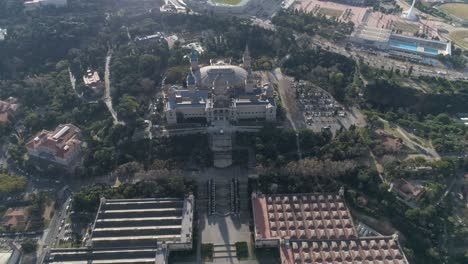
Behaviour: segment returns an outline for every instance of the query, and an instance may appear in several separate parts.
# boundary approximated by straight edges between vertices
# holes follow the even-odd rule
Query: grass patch
[[[466,49],[468,49],[468,30],[459,30],[450,33],[449,36],[457,45],[461,46]]]
[[[236,250],[236,254],[238,259],[240,260],[244,260],[248,258],[249,257],[249,253],[248,246],[247,242],[236,242],[235,244]]]
[[[400,30],[404,32],[413,33],[415,33],[419,31],[419,26],[414,24],[402,22],[394,22],[393,24],[395,28],[396,29]]]
[[[65,242],[61,241],[63,242],[61,242],[56,246],[59,248],[71,248],[73,247],[73,243],[71,241]]]
[[[459,18],[464,19],[468,19],[468,4],[462,3],[451,3],[449,4],[444,4],[440,6],[441,9]]]
[[[339,17],[343,12],[343,10],[334,9],[330,8],[323,8],[323,7],[319,9],[319,13],[323,14],[324,15],[335,17]]]
[[[242,1],[240,0],[211,0],[212,2],[217,3],[228,5],[237,5]]]

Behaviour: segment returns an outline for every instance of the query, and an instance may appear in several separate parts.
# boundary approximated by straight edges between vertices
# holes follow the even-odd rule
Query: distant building
[[[162,32],[157,32],[156,34],[139,37],[135,37],[134,40],[135,42],[140,43],[150,43],[159,42],[162,40],[164,40],[164,36]]]
[[[217,121],[225,121],[233,123],[243,120],[253,120],[258,119],[272,122],[276,120],[276,103],[274,97],[273,87],[269,85],[262,87],[258,87],[251,68],[251,60],[248,48],[247,47],[243,57],[243,63],[242,67],[221,61],[212,61],[210,66],[199,67],[198,60],[198,52],[194,49],[190,55],[191,69],[187,76],[187,89],[175,86],[165,89],[166,100],[165,109],[165,113],[168,124],[175,124],[184,119],[201,119],[209,123]]]
[[[90,88],[95,94],[102,94],[103,90],[103,84],[101,80],[97,71],[92,71],[88,69],[86,73],[83,77],[83,81],[86,87]]]
[[[28,11],[34,10],[42,6],[52,5],[57,7],[61,7],[67,5],[67,0],[30,0],[32,1],[28,1],[24,2],[25,10]]]
[[[451,55],[451,42],[449,41],[445,42],[443,41],[427,39],[402,35],[393,33],[388,29],[371,27],[369,26],[360,26],[355,28],[354,32],[350,35],[350,40],[355,43],[370,48],[372,48],[388,52],[391,56],[403,58],[411,60],[424,62],[428,58],[433,58],[439,55]]]
[[[162,198],[134,199],[108,199],[102,198],[95,221],[92,227],[92,231],[87,239],[85,248],[60,249],[51,249],[47,254],[43,263],[79,263],[86,262],[90,263],[99,260],[99,263],[150,263],[165,264],[170,253],[174,251],[192,250],[193,246],[193,233],[194,196],[191,195],[184,199]]]
[[[6,123],[9,119],[10,114],[11,115],[17,110],[18,106],[19,105],[15,104],[15,100],[11,98],[6,101],[1,101],[0,99],[0,124]]]
[[[329,1],[334,2],[348,5],[359,6],[363,6],[365,5],[367,1],[365,0],[331,0]]]
[[[7,34],[7,29],[0,28],[0,41],[6,40],[5,39],[5,38]]]
[[[380,263],[409,264],[398,242],[398,236],[383,236],[359,237],[348,209],[345,204],[343,193],[338,194],[310,194],[306,193],[296,194],[284,194],[266,195],[253,193],[252,202],[254,225],[254,238],[256,247],[273,247],[279,250],[282,264],[329,263]]]
[[[71,124],[63,124],[65,125],[60,125],[53,131],[42,130],[29,141],[26,144],[27,151],[30,156],[46,160],[63,166],[70,169],[81,163],[82,155],[81,140],[79,139],[80,133],[80,129]]]
[[[198,42],[193,42],[186,44],[182,47],[189,49],[197,51],[200,55],[201,54],[205,52],[204,48],[200,45],[202,44]]]
[[[25,227],[29,217],[29,212],[25,207],[22,207],[18,208],[9,208],[5,213],[3,217],[2,222],[3,227],[7,230],[24,230]]]
[[[425,190],[425,188],[420,184],[411,182],[404,179],[399,179],[392,182],[392,190],[396,192],[402,198],[407,201],[413,200],[417,200],[424,194]]]

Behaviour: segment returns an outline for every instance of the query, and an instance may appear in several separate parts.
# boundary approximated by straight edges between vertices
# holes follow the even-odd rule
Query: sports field
[[[229,5],[237,5],[243,0],[211,0],[212,2],[217,3]]]
[[[453,15],[462,19],[468,19],[468,4],[462,3],[452,3],[448,4],[444,4],[438,7],[444,10]]]
[[[463,48],[468,49],[468,30],[457,30],[459,31],[454,31],[449,34],[449,36],[454,42],[460,46],[465,47]]]

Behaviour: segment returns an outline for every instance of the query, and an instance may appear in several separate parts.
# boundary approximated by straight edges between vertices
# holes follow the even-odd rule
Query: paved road
[[[291,81],[283,76],[280,67],[274,70],[273,76],[278,84],[278,89],[281,100],[286,111],[286,116],[291,126],[295,132],[297,153],[299,159],[302,159],[302,153],[300,145],[298,129],[295,120],[299,121],[303,119],[295,117],[293,118],[291,113],[299,113],[297,106],[292,102],[296,99],[291,97],[293,96],[290,91],[291,87]],[[272,78],[269,79],[272,80]]]
[[[440,155],[432,148],[428,148],[416,142],[409,137],[407,132],[402,129],[401,127],[397,126],[397,131],[402,135],[404,140],[418,150],[418,148],[419,148],[425,151],[426,153],[423,154],[428,154],[432,156],[432,157],[436,159],[440,159]]]
[[[37,252],[38,259],[37,257],[38,263],[42,263],[43,258],[45,257],[46,249],[55,246],[55,238],[58,233],[61,223],[64,219],[66,215],[66,209],[69,204],[70,206],[71,200],[67,196],[66,199],[60,210],[57,210],[54,215],[50,222],[49,226],[44,232],[42,239],[39,242],[38,240],[39,248]]]
[[[71,85],[74,92],[77,96],[78,98],[82,98],[82,95],[78,94],[78,92],[76,90],[76,79],[72,73],[70,69],[71,68],[68,68],[69,76]]]

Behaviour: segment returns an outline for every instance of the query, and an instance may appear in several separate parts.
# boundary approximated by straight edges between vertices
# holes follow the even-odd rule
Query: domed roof
[[[200,68],[199,72],[197,72],[200,83],[202,87],[207,88],[211,88],[215,80],[218,76],[224,83],[228,83],[229,86],[234,87],[242,87],[245,85],[245,81],[248,75],[246,70],[240,67],[232,65],[210,65],[212,66],[207,66]]]

